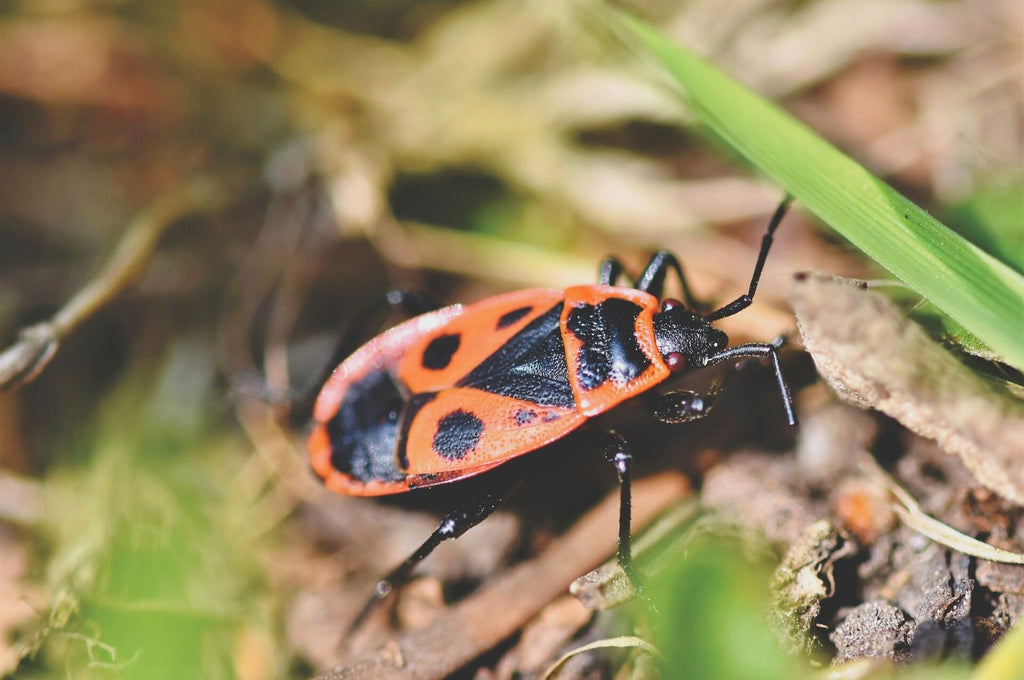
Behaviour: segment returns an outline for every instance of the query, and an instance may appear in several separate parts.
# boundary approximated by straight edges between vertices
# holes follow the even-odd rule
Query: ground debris
[[[797,541],[804,529],[823,514],[820,509],[816,509],[805,493],[799,492],[795,464],[793,458],[781,458],[761,453],[745,452],[736,455],[716,466],[706,477],[701,498],[704,507],[715,512],[719,519],[737,526],[754,530],[771,543],[789,545]]]
[[[402,653],[402,665],[395,664],[394,655],[381,652],[363,654],[317,676],[317,680],[338,680],[352,677],[385,679],[409,677],[402,668],[415,668],[417,678],[444,678],[518,631],[551,601],[561,594],[576,575],[596,565],[614,546],[613,532],[607,531],[618,511],[618,494],[612,494],[575,524],[572,529],[537,557],[510,569],[488,582],[472,595],[447,610],[426,628],[405,632],[392,639]],[[689,491],[687,482],[680,474],[666,473],[658,476],[638,480],[634,486],[633,517],[636,526],[646,524],[672,504],[678,503]]]
[[[568,647],[573,639],[593,618],[594,612],[588,609],[573,596],[563,596],[550,604],[531,622],[523,629],[518,641],[502,658],[495,667],[492,677],[498,680],[508,680],[525,675],[539,674],[550,665],[551,659],[556,658]]]
[[[899,593],[899,605],[917,621],[911,652],[915,659],[934,659],[949,656],[968,658],[972,647],[973,631],[969,617],[974,584],[968,573],[970,558],[965,555],[945,550],[935,545],[928,547],[927,559],[916,562],[909,570],[910,582]]]
[[[865,657],[881,657],[901,662],[909,660],[911,644],[915,626],[903,610],[893,603],[882,600],[875,600],[866,602],[850,610],[829,637],[837,649],[833,663],[838,664]]]
[[[776,631],[789,652],[817,656],[822,650],[821,641],[812,633],[822,610],[822,601],[835,593],[834,567],[836,562],[855,553],[858,548],[828,520],[821,520],[806,527],[798,541],[791,545],[773,576],[772,585],[776,606],[769,614]]]
[[[783,556],[773,578],[777,609],[768,615],[789,652],[827,655],[835,646],[834,664],[865,658],[884,658],[896,663],[977,658],[1020,618],[1024,604],[1024,567],[999,564],[952,549],[895,520],[898,502],[866,450],[878,448],[895,478],[934,520],[1006,551],[1019,552],[1024,544],[1024,509],[978,484],[961,459],[944,454],[936,443],[888,422],[878,427],[868,414],[851,412],[849,405],[819,404],[802,415],[807,423],[793,455],[746,451],[726,458],[706,474],[700,502],[719,521],[738,528],[742,536],[761,536]],[[856,419],[876,439],[852,438],[850,426]],[[847,432],[828,452],[831,433]]]

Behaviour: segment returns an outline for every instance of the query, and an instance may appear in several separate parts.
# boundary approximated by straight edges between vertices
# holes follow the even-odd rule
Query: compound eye
[[[684,354],[680,352],[671,352],[665,356],[666,364],[672,373],[679,372],[685,369],[687,365],[687,360]]]
[[[665,298],[662,303],[662,311],[668,311],[675,308],[680,307],[684,307],[683,303],[677,299],[671,298]]]

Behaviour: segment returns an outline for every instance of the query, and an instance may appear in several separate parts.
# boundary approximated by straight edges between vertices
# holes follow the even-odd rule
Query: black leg
[[[749,286],[748,292],[717,310],[703,317],[710,322],[733,315],[744,309],[750,305],[754,296],[767,256],[773,240],[773,234],[786,212],[792,197],[787,196],[777,208],[770,221],[762,242],[759,254]]]
[[[615,467],[620,486],[620,502],[617,556],[617,562],[633,583],[634,587],[639,590],[638,584],[634,576],[632,568],[631,541],[631,478],[632,456],[627,443],[621,436],[613,431],[604,432],[605,440],[603,447],[605,456]]]
[[[428,296],[401,289],[393,289],[387,293],[385,298],[388,305],[394,310],[400,310],[411,316],[417,316],[438,309],[441,305]]]
[[[659,421],[669,424],[680,424],[700,419],[708,414],[722,388],[722,380],[715,380],[707,393],[703,394],[685,390],[675,390],[659,395],[652,410],[654,415]]]
[[[670,269],[675,271],[680,281],[684,295],[684,302],[689,309],[694,310],[699,309],[701,305],[694,297],[678,259],[670,251],[662,250],[654,254],[637,282],[636,288],[661,298],[666,276]]]
[[[384,320],[377,316],[381,311],[379,302],[357,312],[341,333],[327,361],[311,382],[294,399],[294,407],[311,406],[315,400],[321,388],[338,364],[356,350],[361,343],[368,339],[366,332],[367,327],[376,327]],[[400,289],[395,289],[386,293],[383,301],[393,311],[402,312],[410,317],[422,314],[438,309],[440,305],[426,296]]]
[[[616,257],[608,257],[602,261],[599,268],[598,285],[616,285],[617,281],[622,275],[624,270],[621,262]]]
[[[653,255],[636,283],[636,288],[660,298],[662,295],[665,279],[670,269],[675,271],[681,283],[687,308],[698,309],[700,305],[693,296],[678,259],[670,251],[662,250]],[[624,269],[618,258],[608,257],[600,265],[598,281],[599,285],[615,285],[623,273]]]
[[[492,514],[519,480],[512,475],[507,475],[497,483],[475,495],[444,518],[438,527],[417,550],[398,566],[378,581],[372,595],[355,619],[350,630],[358,629],[377,605],[395,589],[409,580],[415,567],[433,552],[436,547],[446,540],[457,538]]]
[[[707,365],[719,364],[727,361],[754,357],[759,358],[767,357],[771,360],[776,379],[783,402],[789,425],[796,425],[797,421],[792,402],[791,394],[782,372],[777,350],[782,341],[781,337],[777,343],[755,343],[739,345],[725,349],[709,358]]]

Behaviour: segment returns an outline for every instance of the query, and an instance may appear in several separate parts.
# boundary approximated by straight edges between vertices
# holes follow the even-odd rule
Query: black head
[[[686,308],[682,302],[672,299],[665,299],[662,304],[662,310],[654,314],[653,321],[657,348],[671,370],[678,371],[690,367],[705,366],[711,356],[725,348],[729,341],[725,333],[711,326],[710,322]]]

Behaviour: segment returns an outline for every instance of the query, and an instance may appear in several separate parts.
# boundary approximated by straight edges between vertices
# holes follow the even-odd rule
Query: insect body
[[[330,489],[351,495],[368,496],[394,494],[475,476],[563,437],[594,417],[688,369],[751,357],[770,357],[790,424],[796,422],[774,344],[747,344],[727,348],[728,337],[710,324],[750,305],[776,227],[787,207],[784,201],[770,222],[747,294],[703,317],[697,314],[677,259],[665,250],[655,255],[633,288],[615,285],[623,269],[616,259],[603,262],[598,285],[520,291],[494,297],[467,306],[451,305],[413,318],[374,338],[338,366],[322,389],[314,408],[314,426],[308,443],[312,466]],[[499,487],[472,498],[449,516],[418,551],[378,584],[376,598],[381,598],[441,541],[459,535],[491,513],[507,490]],[[617,469],[621,484],[619,561],[629,572],[629,451],[623,439],[608,432],[605,454]],[[654,414],[665,422],[684,422],[705,415],[711,401],[691,392],[675,391],[663,396]],[[668,270],[676,270],[689,303],[659,298]]]

